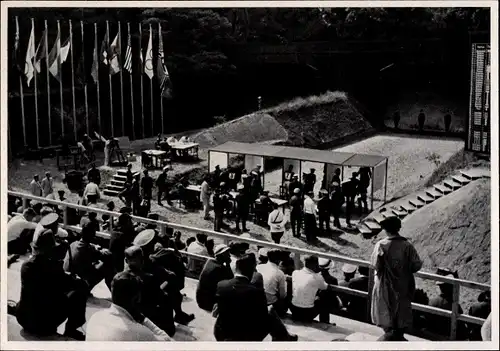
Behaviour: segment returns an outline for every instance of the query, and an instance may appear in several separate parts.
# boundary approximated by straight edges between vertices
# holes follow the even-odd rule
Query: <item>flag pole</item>
[[[150,89],[151,109],[151,135],[154,136],[154,115],[153,96],[153,78],[151,78],[150,81]],[[150,35],[152,39],[153,33],[153,32],[151,24],[150,25]],[[151,52],[152,57],[151,58],[151,62],[152,68],[154,67],[153,62],[153,55]]]
[[[49,140],[49,145],[52,145],[52,131],[51,110],[51,100],[50,95],[51,97],[50,82],[49,63],[48,42],[48,27],[47,20],[45,20],[45,52],[46,71],[47,91],[48,113]]]
[[[57,48],[57,61],[59,78],[60,96],[60,103],[61,123],[61,138],[65,138],[64,116],[63,94],[62,74],[61,67],[62,67],[61,60],[61,39],[60,22],[61,21],[57,20],[58,31],[59,35],[59,39],[57,43],[56,42]]]
[[[135,140],[135,117],[134,104],[133,83],[132,66],[133,68],[132,62],[132,58],[131,60],[131,70],[129,75],[130,83],[130,89],[131,105],[132,125],[132,140]],[[131,43],[130,23],[127,23],[128,35],[128,39],[130,39],[130,45],[132,44]],[[132,51],[132,47],[130,47],[131,52]],[[129,44],[128,42],[127,45]]]
[[[107,55],[108,65],[109,90],[110,102],[110,106],[111,126],[111,136],[114,136],[114,122],[113,103],[113,99],[112,82],[112,78],[110,66],[109,55]],[[109,53],[109,38],[110,34],[109,27],[109,22],[107,19],[106,24],[107,33],[106,40],[107,40],[106,47]]]
[[[35,102],[35,117],[36,137],[36,143],[37,149],[40,147],[39,142],[39,122],[38,117],[39,119],[38,108],[38,99],[37,78],[37,72],[35,68],[34,73],[34,82]],[[32,17],[32,26],[34,29],[34,20]],[[17,18],[16,16],[16,20],[17,22]],[[36,58],[35,56],[35,60],[36,62]]]
[[[98,116],[98,127],[99,135],[102,135],[101,122],[101,115],[100,94],[100,87],[99,80],[100,82],[99,75],[99,57],[98,52],[97,55],[96,61],[97,68],[96,66],[97,72],[96,71],[97,81],[97,96]],[[94,23],[95,32],[95,36],[94,49],[97,52],[98,39],[97,28],[97,23]]]
[[[161,131],[163,135],[165,133],[164,128],[164,114],[163,95],[163,90],[161,90],[160,95],[160,99],[161,117]],[[160,40],[162,40],[162,34],[161,25],[162,24],[158,23],[159,28],[159,32]],[[163,52],[163,61],[164,59],[164,48],[162,48]],[[164,65],[165,65],[165,62],[160,62]]]
[[[121,122],[122,136],[125,136],[125,128],[124,107],[124,101],[123,80],[123,66],[120,70],[120,77],[121,97]],[[118,28],[119,42],[118,41],[119,47],[119,61],[121,60],[122,54],[122,48],[121,27],[121,23],[119,20],[118,24]]]
[[[25,122],[24,96],[24,93],[22,77],[21,71],[19,71],[19,87],[21,106],[21,111],[22,123],[24,147],[27,147],[27,140]],[[17,45],[19,45],[19,27],[18,16],[16,16],[16,25]],[[18,51],[16,54],[16,61],[17,59],[16,65],[19,60]],[[32,18],[32,30],[34,33],[34,29],[33,25],[34,21]]]
[[[143,61],[141,58],[141,63],[140,61],[141,67],[140,71],[141,73],[140,77],[141,89],[141,102],[142,122],[142,126],[141,133],[143,139],[145,136],[145,127],[144,118],[145,120],[144,111],[144,98],[143,94],[144,90],[143,85],[143,72]],[[143,24],[139,23],[139,43],[140,57],[142,58],[142,25]]]
[[[72,23],[71,19],[70,21],[69,19],[70,40],[71,61],[72,83],[72,96],[73,102],[72,100],[73,106],[73,128],[75,143],[77,140],[77,125],[76,112],[75,91],[74,70],[74,57],[73,52],[74,48],[73,44]]]
[[[88,98],[87,83],[87,79],[85,67],[85,61],[83,60],[82,64],[84,69],[83,69],[85,76],[83,77],[84,81],[84,96],[86,124],[86,133],[89,137],[90,135],[89,117],[88,112]],[[82,50],[82,56],[84,57],[85,53],[84,48],[84,24],[82,19],[81,22],[81,30]]]

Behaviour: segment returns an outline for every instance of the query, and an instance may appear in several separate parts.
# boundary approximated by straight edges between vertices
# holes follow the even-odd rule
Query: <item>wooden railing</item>
[[[322,258],[330,259],[335,262],[347,263],[369,268],[369,276],[368,293],[339,286],[331,286],[334,291],[366,298],[368,300],[366,313],[370,321],[371,300],[374,278],[374,269],[368,261],[361,260],[339,255],[283,245],[249,238],[243,238],[235,235],[163,221],[158,221],[132,215],[133,220],[142,223],[156,225],[160,232],[165,234],[167,228],[205,234],[209,236],[218,238],[227,244],[232,241],[242,242],[271,249],[285,250],[293,253],[296,267],[301,267],[300,255],[312,255]],[[461,287],[484,291],[488,291],[492,288],[489,285],[465,280],[447,277],[431,273],[421,271],[414,274],[418,278],[451,284],[453,288],[453,298],[451,311],[420,304],[412,303],[412,309],[427,313],[447,317],[451,319],[450,340],[456,340],[457,334],[457,325],[459,321],[476,325],[482,325],[485,320],[465,314],[459,313],[459,300]],[[73,225],[69,225],[67,212],[68,208],[105,215],[112,217],[120,217],[120,213],[48,199],[8,190],[8,195],[23,199],[23,208],[27,208],[27,201],[31,200],[63,207],[63,228],[79,232],[81,228]],[[98,236],[109,239],[109,233],[103,232],[98,232]],[[208,259],[209,257],[194,255],[199,259]],[[181,252],[186,255],[192,255],[186,252]]]

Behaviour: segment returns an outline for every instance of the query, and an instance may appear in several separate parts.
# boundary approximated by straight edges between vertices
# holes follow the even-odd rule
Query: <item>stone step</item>
[[[119,191],[104,189],[103,192],[104,195],[115,197],[118,196],[119,192]]]
[[[433,202],[435,200],[434,198],[430,196],[425,193],[422,193],[417,195],[417,198],[422,201],[426,204]]]
[[[379,223],[385,219],[387,217],[384,217],[383,213],[387,212],[385,211],[381,213],[380,212],[376,212],[371,215],[370,218],[371,219],[378,223]]]
[[[125,184],[126,182],[122,180],[117,180],[113,179],[112,181],[111,179],[111,185],[119,186],[123,188],[125,187]]]
[[[407,213],[411,213],[415,211],[416,209],[417,211],[417,207],[416,207],[413,205],[409,203],[403,203],[405,204],[401,205],[401,208],[407,212]]]
[[[445,195],[450,193],[451,191],[452,193],[452,189],[442,184],[437,184],[433,186],[435,190],[436,190],[442,194]]]
[[[372,234],[372,230],[365,225],[366,224],[360,223],[357,227],[359,231],[362,235],[368,235]]]
[[[378,223],[373,220],[369,220],[371,219],[364,221],[363,224],[367,226],[372,232],[376,231],[380,231],[382,228]]]
[[[126,176],[127,172],[127,169],[120,169],[117,171],[117,175]],[[134,176],[140,173],[139,171],[132,171]]]
[[[398,210],[394,209],[393,208],[392,213],[395,215],[399,218],[401,219],[402,218],[406,217],[408,214],[408,212],[403,210]]]
[[[451,178],[456,182],[462,185],[466,185],[466,184],[470,183],[471,180],[461,175],[456,175]]]
[[[414,206],[414,207],[418,209],[419,208],[423,207],[425,204],[424,202],[417,198],[415,199],[413,199],[409,200],[409,203]]]
[[[113,179],[122,181],[126,182],[127,178],[125,175],[123,175],[115,174],[113,177]]]
[[[458,189],[462,187],[462,185],[456,182],[452,179],[448,179],[443,182],[443,184],[452,190],[454,190]]]
[[[106,190],[108,190],[120,192],[122,189],[123,191],[123,187],[110,184],[106,185],[105,191]]]
[[[430,196],[431,197],[435,200],[443,196],[443,194],[436,190],[437,189],[431,188],[425,190],[426,195]]]
[[[472,169],[468,170],[460,171],[460,174],[466,178],[470,180],[474,180],[479,179],[485,177],[489,177],[490,172],[488,170],[484,169]]]

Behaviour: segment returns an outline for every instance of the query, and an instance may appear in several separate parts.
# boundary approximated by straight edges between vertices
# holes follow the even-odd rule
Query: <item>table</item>
[[[190,142],[186,143],[179,142],[170,144],[169,145],[176,153],[179,152],[181,153],[182,157],[187,158],[188,156],[192,156],[198,159],[198,153],[199,145],[198,143]]]
[[[146,150],[142,151],[142,160],[141,160],[143,167],[146,167],[145,161],[148,157],[152,160],[150,166],[157,168],[161,168],[165,165],[163,164],[165,160],[168,160],[168,154],[166,151],[158,150]]]
[[[284,212],[285,210],[285,205],[288,204],[288,201],[283,199],[273,197],[269,197],[270,200],[278,205],[278,207],[282,207],[283,209]],[[256,203],[260,203],[260,199],[256,199],[255,201]]]

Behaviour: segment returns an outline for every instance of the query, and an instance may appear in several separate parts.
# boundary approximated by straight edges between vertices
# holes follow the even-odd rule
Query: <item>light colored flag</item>
[[[62,46],[60,43],[60,33],[58,33],[55,44],[51,51],[49,55],[49,70],[54,77],[55,77],[58,81],[60,77],[59,66],[58,60],[60,59],[61,64],[65,62],[68,56],[70,48],[70,41],[68,37]]]
[[[41,38],[36,51],[35,65],[36,72],[40,73],[41,71],[41,62],[45,57],[46,59],[46,48],[45,50],[46,37],[47,33],[45,28]]]
[[[116,37],[115,38],[111,44],[108,51],[109,51],[109,56],[110,74],[113,75],[117,73],[121,70],[119,59],[120,47],[120,33],[117,33]]]
[[[154,75],[153,64],[153,57],[152,36],[152,28],[150,23],[150,34],[147,48],[145,62],[144,67],[144,71],[147,76],[151,79],[152,79]]]
[[[24,73],[27,79],[27,85],[30,86],[30,83],[33,77],[35,68],[34,69],[35,49],[35,40],[34,27],[32,24],[32,27],[27,49],[25,62]]]
[[[163,95],[165,88],[169,82],[169,75],[164,59],[164,53],[162,35],[161,24],[159,24],[159,47],[157,65],[157,74],[160,81],[160,90]]]
[[[108,65],[108,55],[109,35],[108,30],[107,28],[105,35],[105,36],[102,42],[101,47],[100,56],[101,54],[101,60],[104,64]]]
[[[128,25],[128,36],[126,52],[125,56],[124,69],[128,71],[130,73],[132,73],[132,46],[131,42],[130,25]]]
[[[96,84],[98,83],[98,69],[99,65],[98,50],[98,46],[97,39],[94,44],[93,59],[93,61],[91,71],[91,75],[93,79]]]

